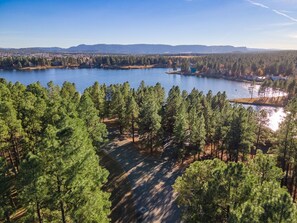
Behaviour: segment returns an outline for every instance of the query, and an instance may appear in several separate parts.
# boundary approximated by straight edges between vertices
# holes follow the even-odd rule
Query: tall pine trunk
[[[294,183],[294,188],[293,192],[294,190],[293,195],[293,201],[295,202],[296,199],[297,187]]]
[[[15,175],[16,177],[17,173],[17,170],[15,166],[15,163],[14,163],[12,155],[10,150],[8,150],[9,159],[11,163],[12,168]]]
[[[135,141],[135,131],[134,122],[134,118],[132,115],[132,130],[133,144]]]
[[[40,210],[40,205],[38,201],[36,204],[36,207],[38,218],[39,223],[42,223],[42,218]]]
[[[289,174],[290,165],[291,164],[287,163],[285,173],[284,181],[284,185],[287,186],[288,182],[288,178]]]
[[[286,170],[286,161],[288,142],[287,143],[288,139],[288,136],[290,127],[290,123],[288,123],[288,126],[286,130],[285,140],[284,151],[282,163],[282,169],[284,173]],[[286,177],[284,177],[281,182],[281,186],[282,186],[286,185]],[[290,119],[289,121],[291,121]]]
[[[14,156],[15,166],[16,169],[18,173],[19,172],[20,158],[18,147],[18,143],[16,141],[15,136],[14,138],[12,134],[10,138],[10,139],[12,146]]]
[[[260,124],[257,135],[257,138],[255,150],[255,154],[256,156],[257,152],[259,145],[261,131],[262,125]]]
[[[4,215],[5,214],[6,221],[7,223],[11,223],[10,216],[10,215],[9,211],[5,211]]]
[[[150,151],[152,155],[153,151],[153,140],[152,131],[150,134],[150,145],[151,151]]]
[[[64,202],[61,200],[59,201],[61,214],[62,222],[62,223],[66,223],[65,212],[64,206]],[[61,182],[58,176],[57,177],[57,184],[58,194],[61,195]]]
[[[64,205],[63,201],[60,201],[60,206],[62,221],[64,223],[66,223],[65,214]]]
[[[239,150],[240,149],[236,148],[236,154],[235,161],[237,164],[239,157]]]

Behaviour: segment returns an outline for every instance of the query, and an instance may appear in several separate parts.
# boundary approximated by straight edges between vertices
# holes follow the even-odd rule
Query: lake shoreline
[[[229,99],[229,102],[233,103],[249,105],[261,106],[265,106],[279,108],[284,108],[287,102],[287,97],[283,96],[279,96],[281,97],[267,97],[249,98],[243,98]]]
[[[64,66],[60,65],[62,66],[45,66],[27,67],[16,69],[11,69],[3,70],[5,69],[0,69],[0,71],[36,71],[40,70],[59,69],[96,69],[115,70],[134,70],[163,68],[167,68],[166,66],[160,65],[141,65],[109,66],[103,66],[99,67],[85,66],[74,65],[68,66]],[[224,76],[226,75],[208,74],[202,73],[184,74],[179,71],[174,71],[176,72],[165,72],[166,74],[171,75],[192,76],[209,78],[226,80],[238,82],[248,83],[257,85],[261,85],[262,82],[258,81],[248,80],[244,78],[232,77]]]
[[[98,67],[90,66],[70,65],[72,66],[57,65],[59,66],[35,66],[19,68],[9,69],[5,70],[7,71],[14,71],[12,70],[19,71],[30,71],[39,70],[58,69],[104,69],[119,70],[123,70],[142,69],[147,69],[162,68],[166,68],[166,66],[158,65],[133,65],[115,66],[106,66],[106,65]],[[2,69],[0,69],[0,70],[4,70]]]

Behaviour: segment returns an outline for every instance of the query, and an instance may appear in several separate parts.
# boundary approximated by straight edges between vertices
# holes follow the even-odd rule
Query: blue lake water
[[[165,89],[167,93],[173,85],[179,86],[182,90],[186,90],[189,92],[194,88],[195,88],[206,93],[210,90],[214,93],[226,91],[228,98],[251,97],[248,90],[249,84],[240,82],[236,82],[222,79],[204,78],[189,76],[166,74],[167,69],[161,68],[157,68],[154,69],[117,70],[93,69],[51,69],[45,70],[23,71],[0,71],[0,77],[4,78],[9,81],[15,82],[18,81],[26,85],[38,81],[45,86],[49,81],[53,81],[55,84],[62,85],[64,81],[67,81],[75,83],[78,91],[83,92],[84,89],[97,81],[101,84],[105,83],[107,85],[121,83],[128,81],[133,88],[137,88],[143,79],[147,85],[155,85],[158,81]]]
[[[121,83],[128,81],[133,88],[138,88],[142,80],[145,81],[146,85],[155,85],[158,81],[165,89],[167,93],[173,85],[179,86],[182,90],[186,90],[189,92],[194,88],[195,88],[206,93],[210,90],[215,94],[220,91],[225,91],[229,99],[236,98],[250,97],[249,88],[250,84],[248,83],[231,81],[222,79],[204,78],[192,76],[187,76],[166,74],[167,69],[161,68],[157,68],[155,69],[116,70],[94,69],[52,69],[44,70],[22,71],[0,71],[0,77],[12,82],[16,82],[18,81],[26,85],[38,81],[45,86],[49,81],[53,81],[56,84],[61,85],[66,81],[75,83],[79,92],[83,92],[84,88],[91,86],[96,80],[101,84],[105,83],[107,85]],[[275,131],[278,127],[279,123],[284,115],[283,109],[266,108],[270,114],[270,127]],[[257,96],[258,86],[256,86],[254,90],[254,96]]]

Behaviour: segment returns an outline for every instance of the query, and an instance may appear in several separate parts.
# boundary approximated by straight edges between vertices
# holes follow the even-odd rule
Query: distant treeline
[[[211,55],[202,57],[202,62],[199,68],[205,66],[210,69],[212,69],[216,72],[227,72],[231,75],[236,76],[246,74],[253,74],[261,76],[264,75],[283,75],[288,76],[297,73],[297,51],[283,51],[281,52],[277,52],[254,54],[237,54]]]
[[[5,70],[14,69],[19,69],[27,67],[48,66],[80,67],[85,68],[97,68],[117,66],[148,65],[162,65],[166,66],[168,61],[168,57],[154,56],[65,56],[47,57],[25,56],[20,57],[4,57],[0,58],[0,69],[7,69]]]
[[[142,56],[140,55],[111,55],[107,56],[101,55],[58,55],[52,55],[47,57],[35,56],[20,56],[4,57],[0,58],[0,69],[19,69],[28,67],[47,66],[79,67],[84,68],[118,68],[122,66],[139,66],[152,65],[162,67],[168,67],[173,68],[181,67],[184,69],[195,68],[200,72],[215,75],[224,75],[237,77],[243,75],[252,74],[261,76],[266,75],[278,75],[289,76],[297,73],[297,51],[282,51],[278,52],[241,54],[218,54],[198,56],[185,56],[151,55]]]

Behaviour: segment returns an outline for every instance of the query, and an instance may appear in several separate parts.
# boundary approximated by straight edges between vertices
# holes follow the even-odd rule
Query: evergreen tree
[[[142,105],[140,109],[139,122],[139,129],[140,139],[144,140],[145,143],[149,146],[151,153],[153,152],[154,144],[154,142],[156,142],[159,131],[161,127],[161,116],[159,115],[159,111],[160,109],[158,105],[157,101],[153,94],[147,94],[143,99]]]
[[[187,141],[189,136],[189,132],[188,115],[186,110],[186,106],[184,102],[182,102],[180,106],[177,110],[178,110],[176,115],[175,120],[173,132],[174,136],[174,140],[178,147],[179,158],[180,156],[182,160],[183,161],[185,150],[185,144]]]
[[[259,154],[257,159],[246,164],[233,162],[225,163],[217,159],[197,162],[193,163],[185,172],[182,176],[177,179],[174,188],[178,195],[178,203],[185,208],[183,210],[183,217],[186,222],[269,222],[297,222],[296,216],[297,212],[296,206],[293,202],[288,192],[284,189],[280,187],[279,180],[282,174],[281,170],[275,166],[276,162],[270,157]]]
[[[294,158],[297,157],[297,151],[296,153],[297,143],[296,137],[297,125],[296,123],[297,119],[297,99],[295,98],[290,102],[286,108],[287,114],[287,115],[283,122],[281,123],[280,128],[278,134],[278,145],[277,145],[279,157],[281,164],[282,170],[286,173],[284,178],[282,181],[282,185],[284,186],[288,186],[288,182],[289,174],[291,167],[294,167],[291,169],[296,169],[297,164]],[[297,177],[296,176],[296,171],[294,170],[293,178]],[[294,193],[294,197],[296,196]],[[294,180],[291,181],[294,182]],[[296,189],[296,184],[295,187]]]
[[[178,86],[175,86],[171,88],[168,94],[168,96],[166,100],[164,116],[163,117],[163,122],[162,126],[163,126],[165,132],[171,136],[173,133],[174,126],[177,110],[177,108],[179,108],[182,101],[180,90]]]
[[[18,208],[26,208],[26,213],[21,222],[108,222],[110,204],[109,200],[109,194],[102,191],[102,186],[107,181],[108,172],[99,166],[99,161],[92,143],[99,145],[106,136],[106,128],[100,121],[97,110],[88,93],[84,94],[81,99],[73,84],[65,83],[61,89],[50,82],[47,90],[38,83],[30,85],[26,88],[20,84],[8,84],[0,82],[0,89],[0,203],[0,215],[5,217],[7,222],[11,222],[10,216]]]
[[[99,113],[98,114],[99,116],[104,118],[106,114],[105,113],[105,108],[104,110],[105,102],[105,96],[106,98],[105,90],[102,86],[101,87],[97,81],[91,86],[91,87],[86,90],[88,90],[95,107]]]
[[[62,222],[67,222],[71,219],[76,222],[108,222],[108,217],[110,204],[108,200],[108,195],[100,190],[105,181],[106,183],[108,172],[97,165],[99,161],[82,121],[65,116],[60,122],[58,126],[47,126],[46,133],[43,143],[42,155],[46,164],[45,175],[50,197],[52,199],[50,208],[60,212],[60,218]]]
[[[126,109],[127,107],[125,116],[126,118],[126,122],[127,122],[130,127],[131,125],[130,131],[132,134],[133,144],[135,141],[135,125],[137,122],[137,121],[139,114],[139,109],[138,105],[135,100],[133,94],[130,94],[130,95],[127,101],[126,107]]]
[[[106,138],[107,134],[106,126],[102,123],[101,122],[99,116],[99,111],[95,108],[94,104],[89,95],[89,93],[85,92],[82,96],[80,100],[80,102],[78,108],[79,117],[85,122],[85,125],[90,136],[93,142],[93,146],[95,147],[99,147],[102,142],[104,142],[105,138]]]
[[[255,141],[255,136],[256,138],[254,126],[255,127],[256,126],[251,125],[251,118],[248,111],[241,107],[238,108],[237,108],[233,111],[232,120],[230,126],[230,130],[227,135],[227,147],[229,155],[229,160],[238,162],[240,155],[241,155],[243,160],[246,159],[246,156],[249,152]]]
[[[46,164],[42,162],[42,157],[41,157],[30,152],[23,161],[21,166],[21,170],[19,178],[19,183],[22,188],[21,195],[20,193],[22,203],[24,204],[27,209],[27,213],[25,219],[26,222],[34,222],[38,221],[39,223],[43,223],[43,215],[42,211],[45,207],[50,198],[49,197],[49,193],[48,188],[46,182],[46,178],[44,177],[44,173],[43,169],[47,167],[42,165]]]
[[[121,91],[120,86],[113,86],[112,89],[112,97],[110,105],[111,114],[118,118],[119,128],[121,134],[123,134],[123,132],[126,126],[125,114],[126,112],[126,105],[125,98],[122,92]]]
[[[9,164],[15,176],[17,175],[21,161],[22,153],[22,148],[25,136],[25,134],[21,124],[21,120],[18,119],[16,110],[15,110],[11,101],[1,101],[0,104],[0,137],[1,135],[0,151],[7,160],[9,160]]]
[[[190,135],[190,140],[192,144],[196,147],[195,152],[195,154],[200,154],[203,149],[205,145],[206,137],[205,122],[204,117],[202,113],[201,114],[197,113],[196,108],[194,107],[190,109],[189,115]]]
[[[6,222],[10,223],[11,221],[10,216],[13,212],[16,206],[14,200],[12,196],[12,191],[14,184],[14,176],[11,175],[9,166],[7,164],[5,157],[0,157],[0,193],[1,197],[0,202],[0,216],[6,219]]]

